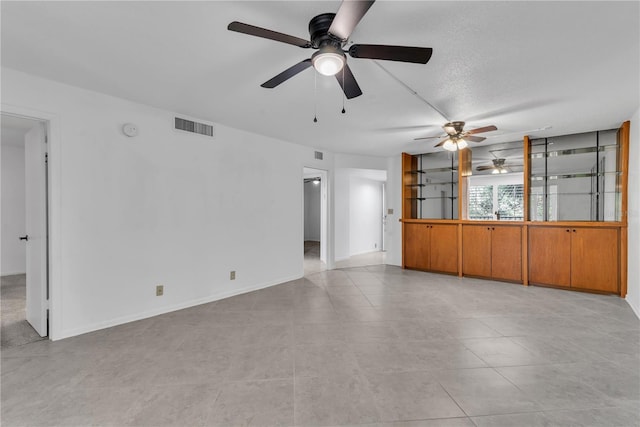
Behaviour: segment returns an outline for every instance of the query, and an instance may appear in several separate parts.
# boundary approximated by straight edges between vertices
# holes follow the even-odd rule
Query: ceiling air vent
[[[315,159],[318,160],[323,160],[323,153],[319,151],[315,151]]]
[[[214,129],[212,124],[203,123],[195,121],[177,117],[175,117],[174,128],[176,130],[188,132],[202,135],[210,137],[214,137]]]

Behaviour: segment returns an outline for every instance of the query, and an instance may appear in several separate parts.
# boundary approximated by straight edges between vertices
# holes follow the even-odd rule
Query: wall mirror
[[[530,153],[531,163],[529,219],[535,221],[618,221],[620,217],[619,193],[617,184],[620,173],[618,166],[619,149],[615,129],[609,130],[530,140]]]
[[[489,145],[474,145],[472,153],[472,166],[471,175],[467,177],[467,219],[478,220],[524,221],[524,150],[522,141],[511,142]]]
[[[422,154],[414,157],[412,169],[409,173],[411,178],[406,186],[410,187],[415,209],[415,218],[424,219],[458,219],[458,152],[440,151],[434,153]]]

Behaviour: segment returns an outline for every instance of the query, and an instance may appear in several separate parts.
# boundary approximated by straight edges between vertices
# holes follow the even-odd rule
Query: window
[[[498,219],[503,220],[525,220],[523,215],[524,209],[523,203],[524,199],[523,195],[524,189],[523,184],[507,184],[505,185],[498,185],[497,190],[498,207],[497,212]]]
[[[524,220],[524,187],[522,183],[522,174],[512,174],[496,176],[484,176],[470,177],[468,189],[468,218],[472,220],[508,220],[519,221]]]
[[[481,186],[473,186],[469,187],[468,201],[469,205],[469,219],[476,220],[490,220],[494,218],[493,213],[493,185],[483,185]]]

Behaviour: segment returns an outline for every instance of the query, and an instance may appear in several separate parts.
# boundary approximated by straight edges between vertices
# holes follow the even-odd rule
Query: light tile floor
[[[382,265],[311,273],[305,278],[251,293],[56,342],[40,341],[2,351],[2,426],[84,425],[199,426],[283,425],[466,426],[640,426],[640,322],[621,298],[410,271]]]
[[[40,340],[42,339],[26,320],[26,274],[0,276],[0,310],[1,314],[0,331],[0,348],[4,349],[12,346],[21,345]]]

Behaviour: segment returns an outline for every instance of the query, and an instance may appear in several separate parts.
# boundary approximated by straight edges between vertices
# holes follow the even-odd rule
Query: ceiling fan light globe
[[[505,169],[500,169],[500,173],[503,174],[504,174],[509,172]]]
[[[467,141],[465,141],[465,140],[461,138],[457,140],[457,146],[458,150],[462,150],[466,148],[468,145]]]
[[[494,174],[498,174],[502,172],[498,169],[493,169],[491,173]]]
[[[445,141],[442,147],[446,150],[449,151],[457,151],[458,149],[458,147],[456,143],[450,139],[449,139]]]
[[[346,61],[344,53],[338,49],[328,46],[323,47],[312,56],[312,63],[315,69],[321,74],[327,76],[333,76],[342,70]]]

